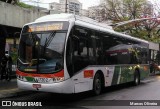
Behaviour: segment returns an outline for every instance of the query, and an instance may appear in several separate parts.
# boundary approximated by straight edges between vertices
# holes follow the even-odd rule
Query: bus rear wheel
[[[134,79],[134,85],[136,86],[140,84],[140,75],[138,70],[135,70]]]
[[[94,95],[99,95],[101,93],[102,89],[102,82],[101,75],[98,73],[97,72],[94,78],[93,85],[93,91]]]

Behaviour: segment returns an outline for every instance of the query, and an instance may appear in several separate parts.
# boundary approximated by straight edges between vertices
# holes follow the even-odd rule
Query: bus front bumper
[[[71,79],[66,80],[58,83],[47,84],[41,83],[35,83],[25,82],[18,79],[17,80],[18,88],[21,89],[27,90],[40,91],[48,92],[61,93],[69,93],[67,94],[72,93],[74,93],[74,85]]]

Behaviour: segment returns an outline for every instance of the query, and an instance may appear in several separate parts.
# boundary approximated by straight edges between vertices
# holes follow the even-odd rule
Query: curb
[[[158,74],[150,74],[149,77],[148,77],[144,79],[140,81],[146,83],[152,82],[157,80],[157,78]]]

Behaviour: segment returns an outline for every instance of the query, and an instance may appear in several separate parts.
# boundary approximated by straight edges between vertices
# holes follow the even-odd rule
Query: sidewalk
[[[158,75],[160,74],[150,74],[148,78],[146,78],[143,80],[141,80],[141,83],[147,83],[155,81],[158,79]]]
[[[17,82],[15,78],[10,81],[2,80],[0,82],[0,99],[1,99],[9,97],[19,96],[22,95],[32,93],[32,91],[26,91],[18,89],[17,84]]]

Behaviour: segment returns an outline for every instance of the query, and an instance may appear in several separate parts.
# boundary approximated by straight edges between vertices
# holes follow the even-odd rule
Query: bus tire
[[[100,73],[96,73],[94,77],[93,84],[93,94],[95,95],[99,95],[101,93],[102,89],[102,81]]]
[[[138,70],[135,70],[134,77],[134,85],[136,86],[140,84],[140,75]]]

